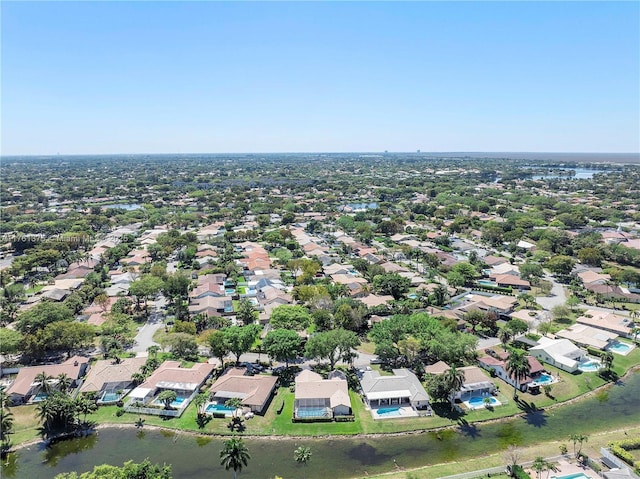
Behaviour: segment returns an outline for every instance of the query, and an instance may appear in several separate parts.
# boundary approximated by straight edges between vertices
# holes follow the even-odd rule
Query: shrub
[[[116,410],[116,416],[119,417],[123,416],[125,413],[125,412],[124,408],[120,407]]]

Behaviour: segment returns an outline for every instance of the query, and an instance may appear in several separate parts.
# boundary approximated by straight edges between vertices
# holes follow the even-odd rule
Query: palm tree
[[[497,336],[500,341],[503,345],[505,347],[511,338],[511,332],[508,328],[502,327],[498,328],[498,332]]]
[[[572,441],[574,450],[574,454],[577,459],[580,456],[583,443],[587,441],[588,441],[588,436],[587,436],[583,434],[571,434],[569,438],[570,441]],[[576,451],[576,445],[579,445],[577,449]]]
[[[81,395],[74,400],[76,409],[78,416],[83,413],[84,417],[83,423],[87,423],[86,422],[87,415],[96,411],[97,407],[96,403],[92,400]],[[79,417],[78,420],[79,423]]]
[[[154,359],[157,358],[157,355],[160,350],[160,347],[156,345],[152,345],[147,348],[147,351],[149,355],[149,357],[154,358]]]
[[[312,454],[311,449],[306,446],[300,446],[294,450],[294,458],[297,463],[301,463],[305,469],[303,469],[303,479],[306,478],[306,464],[310,461]]]
[[[536,473],[538,479],[540,479],[542,472],[551,470],[552,466],[551,462],[546,461],[542,456],[537,456],[533,462],[531,467]]]
[[[52,381],[54,377],[49,375],[43,371],[35,376],[34,383],[39,383],[39,392],[46,394],[51,393],[53,389],[52,385]]]
[[[605,351],[601,356],[601,360],[604,367],[606,368],[607,372],[610,372],[613,364],[614,358],[613,353],[609,351]]]
[[[195,396],[193,401],[197,409],[197,415],[198,417],[202,416],[203,412],[203,407],[208,401],[208,394],[205,392],[201,392]]]
[[[637,337],[639,333],[640,335],[640,327],[636,326],[631,329],[630,333],[631,335],[632,333],[634,342],[637,341]],[[635,314],[635,311],[634,312]]]
[[[515,349],[512,349],[509,354],[506,366],[507,371],[514,380],[514,400],[517,399],[518,386],[520,385],[520,381],[526,378],[530,373],[530,365],[524,351]]]
[[[224,446],[220,453],[221,463],[225,468],[225,470],[233,469],[233,478],[236,479],[236,475],[238,471],[241,471],[243,466],[246,467],[250,458],[248,450],[244,442],[241,438],[232,438],[223,442]]]
[[[448,370],[444,372],[443,377],[449,391],[449,395],[452,409],[453,411],[454,405],[454,396],[457,391],[461,389],[464,384],[465,378],[464,371],[458,370],[455,366],[451,366]]]
[[[58,391],[59,389],[62,393],[66,393],[70,387],[73,381],[66,373],[60,373],[56,378],[58,386]]]

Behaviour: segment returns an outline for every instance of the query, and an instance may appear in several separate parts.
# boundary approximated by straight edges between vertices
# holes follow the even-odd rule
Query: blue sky
[[[636,2],[260,2],[98,2],[23,3],[2,1],[1,151],[3,155],[22,154],[375,151],[503,151],[640,152],[640,4]]]

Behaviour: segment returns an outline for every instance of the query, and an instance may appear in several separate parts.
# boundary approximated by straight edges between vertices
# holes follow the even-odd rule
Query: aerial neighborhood
[[[53,159],[41,164],[32,159],[14,158],[2,184],[2,303],[0,337],[3,411],[27,411],[38,424],[3,431],[3,451],[40,434],[46,438],[89,431],[99,423],[152,424],[207,434],[302,435],[401,432],[445,428],[464,417],[465,423],[491,420],[556,406],[615,381],[640,364],[640,168],[624,164],[577,164],[389,155],[370,158],[310,156],[263,159],[259,170],[255,158],[176,157],[171,172],[163,168],[163,159]],[[102,171],[102,182],[93,182],[92,168]],[[591,181],[574,177],[576,170],[590,174]]]

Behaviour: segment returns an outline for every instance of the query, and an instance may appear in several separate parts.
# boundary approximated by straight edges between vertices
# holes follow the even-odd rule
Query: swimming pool
[[[620,342],[616,342],[609,344],[605,350],[610,351],[619,354],[626,355],[632,348],[633,347],[628,344]]]
[[[218,413],[223,413],[228,416],[232,415],[235,410],[235,408],[225,406],[221,404],[209,404],[205,410],[206,413],[211,413],[209,414]]]
[[[177,397],[170,405],[171,408],[181,408],[186,398],[182,397]],[[154,402],[154,404],[159,405],[164,405],[164,402],[157,399]]]
[[[498,285],[494,282],[489,280],[481,280],[483,279],[479,280],[476,282],[480,285],[489,286],[496,286]]]
[[[471,409],[475,409],[479,408],[486,407],[486,405],[493,406],[498,406],[502,404],[495,397],[491,396],[487,396],[483,397],[479,396],[473,396],[469,400],[465,401],[466,405]],[[489,401],[488,403],[484,403],[487,398]]]
[[[114,402],[120,399],[120,395],[118,393],[110,392],[105,392],[101,398],[101,402]]]
[[[331,413],[329,408],[323,407],[299,407],[296,412],[296,417],[301,418],[326,417],[331,417]]]
[[[377,409],[373,409],[374,417],[380,418],[384,418],[399,417],[402,415],[400,406],[394,407],[382,407]]]
[[[601,368],[601,364],[598,360],[592,359],[585,359],[587,360],[580,361],[578,366],[579,370],[583,371],[584,372],[593,372],[597,371]]]
[[[592,477],[587,475],[586,474],[581,472],[582,473],[576,473],[568,475],[562,476],[551,476],[552,479],[592,479]]]
[[[542,373],[542,374],[532,382],[536,385],[544,385],[552,383],[555,380],[553,376],[549,374]]]

